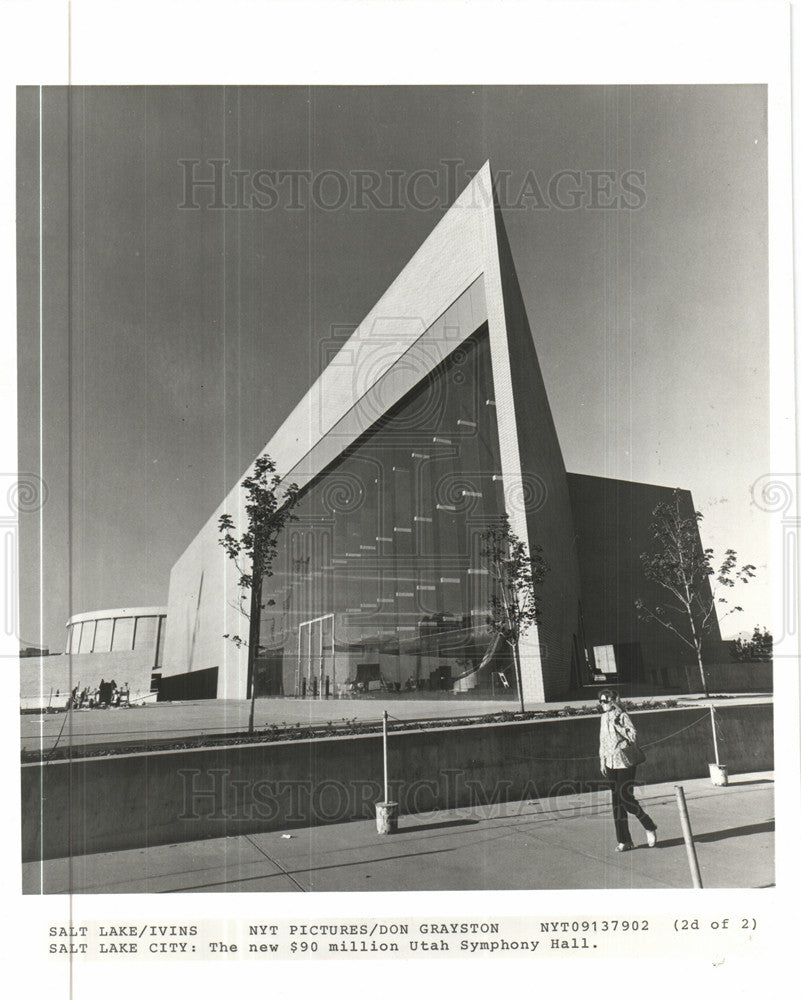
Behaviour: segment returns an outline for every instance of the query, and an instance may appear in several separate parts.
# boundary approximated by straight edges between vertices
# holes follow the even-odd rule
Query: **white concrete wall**
[[[62,654],[43,657],[26,657],[20,659],[20,707],[29,708],[51,705],[55,707],[64,707],[73,686],[97,688],[101,679],[108,681],[115,680],[119,688],[128,684],[131,702],[149,697],[155,650],[144,649],[74,655]],[[57,690],[60,697],[54,697]]]
[[[498,399],[499,420],[502,411],[514,425],[516,455],[514,476],[504,475],[507,513],[516,532],[531,547],[539,545],[548,567],[541,590],[541,615],[537,630],[532,629],[521,644],[521,666],[525,697],[532,701],[553,701],[568,695],[574,634],[578,636],[578,615],[580,596],[580,576],[573,518],[565,468],[531,332],[500,212],[496,212],[495,219],[504,319],[503,347],[509,354],[509,381],[504,383],[503,407]],[[502,451],[508,439],[499,426]]]

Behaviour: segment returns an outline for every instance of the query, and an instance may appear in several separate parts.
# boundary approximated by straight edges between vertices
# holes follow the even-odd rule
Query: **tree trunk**
[[[719,765],[718,739],[716,725],[716,714],[714,708],[710,702],[710,717],[712,732],[714,749],[715,763]],[[710,696],[700,648],[696,645],[697,662],[701,679],[704,696],[709,700]]]
[[[710,714],[713,743],[715,762],[716,766],[720,766],[718,739],[716,724],[716,712],[714,707],[710,702]]]
[[[251,696],[250,704],[248,728],[248,733],[253,735],[254,729],[255,701],[255,683],[253,686],[253,692]]]
[[[696,629],[695,623],[692,612],[692,605],[689,588],[685,586],[685,590],[687,598],[686,607],[687,614],[689,621],[691,634],[696,655],[704,695],[708,698],[709,694],[707,684],[706,677],[703,665],[701,651],[703,639],[703,630]]]
[[[522,683],[522,673],[519,655],[518,643],[515,640],[511,645],[518,691],[520,702],[520,707],[521,713],[525,713],[524,697]]]
[[[256,661],[258,650],[260,627],[260,616],[263,579],[261,573],[254,572],[250,613],[247,672],[247,695],[250,699],[250,705],[248,731],[251,735],[254,731],[254,725],[256,690]]]
[[[696,650],[698,666],[700,674],[703,692],[706,698],[710,697],[704,668],[700,650]]]

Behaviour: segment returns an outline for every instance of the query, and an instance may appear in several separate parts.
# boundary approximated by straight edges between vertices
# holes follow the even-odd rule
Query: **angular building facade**
[[[515,673],[507,652],[486,627],[490,580],[481,552],[483,532],[504,517],[529,549],[540,546],[549,568],[541,590],[541,617],[525,636],[520,650],[523,693],[529,702],[556,700],[602,673],[595,662],[592,637],[585,634],[579,544],[572,504],[593,493],[576,477],[571,491],[489,170],[484,166],[264,448],[285,480],[302,488],[295,519],[284,531],[272,575],[265,580],[255,675],[248,676],[246,649],[237,649],[224,635],[248,635],[248,624],[236,609],[238,573],[219,545],[218,517],[227,512],[241,529],[245,521],[240,480],[173,567],[170,580],[167,637],[161,674],[186,696],[248,697],[254,683],[257,694],[328,697],[365,694],[375,690],[445,692],[504,697],[514,692]],[[596,594],[588,605],[594,622],[598,615]]]

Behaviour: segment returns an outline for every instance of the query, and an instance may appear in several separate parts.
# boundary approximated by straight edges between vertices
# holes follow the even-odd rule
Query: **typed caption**
[[[511,917],[494,920],[482,919],[394,920],[298,921],[268,919],[264,922],[215,920],[175,923],[84,923],[48,925],[43,934],[43,950],[53,959],[122,962],[133,959],[163,961],[186,959],[195,961],[246,960],[252,961],[304,959],[478,957],[556,958],[561,956],[614,957],[624,953],[635,957],[674,954],[725,954],[731,950],[758,949],[760,941],[760,920],[746,913],[724,912],[717,916],[672,915],[585,916],[569,918]]]

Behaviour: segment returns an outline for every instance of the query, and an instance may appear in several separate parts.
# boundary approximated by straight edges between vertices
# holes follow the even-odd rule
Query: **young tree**
[[[238,537],[232,517],[226,513],[219,518],[218,529],[222,536],[219,541],[239,573],[237,609],[248,622],[248,638],[244,639],[238,635],[225,634],[224,638],[230,639],[237,648],[247,646],[247,694],[250,699],[249,731],[253,732],[256,688],[255,664],[258,651],[261,610],[276,603],[271,599],[262,603],[263,581],[272,575],[272,566],[278,550],[278,539],[286,524],[294,518],[293,510],[300,492],[296,484],[284,485],[273,460],[265,454],[256,460],[253,473],[241,482],[246,494],[245,513],[248,526]]]
[[[650,608],[639,598],[635,603],[641,620],[654,622],[677,636],[693,653],[696,659],[703,691],[708,698],[709,693],[702,653],[704,640],[716,621],[716,607],[729,604],[721,592],[733,587],[737,582],[748,583],[755,575],[755,566],[747,564],[737,568],[737,553],[729,548],[717,569],[713,564],[714,550],[701,548],[698,529],[703,516],[698,510],[689,516],[681,510],[679,491],[675,491],[670,502],[660,503],[653,511],[654,522],[650,525],[653,541],[652,551],[640,555],[645,577],[662,588],[669,595],[667,601]],[[742,608],[734,605],[717,618],[718,622]]]
[[[549,568],[539,546],[532,546],[532,554],[528,553],[526,545],[511,529],[507,516],[498,523],[488,528],[482,535],[481,554],[486,564],[491,583],[487,623],[491,631],[502,638],[511,649],[519,695],[521,712],[525,711],[519,647],[521,639],[532,625],[539,620],[540,606],[538,591]]]

